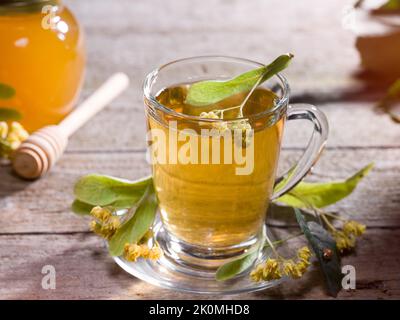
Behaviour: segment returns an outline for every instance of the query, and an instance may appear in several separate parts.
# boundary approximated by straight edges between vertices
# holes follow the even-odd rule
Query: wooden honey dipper
[[[70,136],[98,112],[102,109],[128,87],[129,80],[126,74],[122,73],[117,73],[112,76],[88,98],[62,121],[57,125],[51,125],[42,128],[30,135],[28,139],[24,141],[14,153],[12,157],[12,165],[14,170],[20,177],[28,179],[35,179],[41,177],[51,169],[61,156],[65,150]]]

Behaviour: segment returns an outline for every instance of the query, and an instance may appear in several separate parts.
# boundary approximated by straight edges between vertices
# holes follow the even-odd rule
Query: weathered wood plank
[[[209,298],[220,299],[253,299],[286,298],[298,299],[303,297],[319,299],[329,298],[325,293],[320,272],[316,269],[311,270],[303,279],[295,281],[289,281],[274,289],[257,293],[234,296],[205,296],[179,293],[157,288],[147,284],[129,275],[117,266],[108,255],[102,240],[91,234],[77,234],[73,235],[18,235],[0,236],[0,284],[0,299],[165,299],[205,299]],[[400,235],[396,230],[370,230],[358,245],[357,254],[343,258],[343,264],[351,264],[356,268],[357,284],[358,290],[351,292],[341,292],[338,298],[365,299],[383,298],[388,299],[398,297],[400,293],[400,276],[397,272],[400,266],[400,247],[392,244],[400,242]],[[56,290],[43,290],[41,286],[42,277],[41,270],[44,265],[53,265],[56,270]]]
[[[331,1],[322,7],[317,0],[308,0],[299,2],[274,0],[270,1],[246,1],[206,0],[199,5],[178,1],[167,1],[138,2],[133,5],[129,0],[121,0],[115,5],[110,5],[107,1],[99,0],[95,4],[69,0],[65,2],[73,9],[86,29],[89,47],[90,63],[98,68],[92,70],[97,74],[125,66],[134,78],[134,83],[139,83],[147,71],[163,63],[183,57],[199,55],[220,54],[245,57],[261,61],[267,61],[277,55],[289,51],[295,53],[297,62],[288,72],[289,77],[297,84],[294,88],[294,92],[332,92],[332,90],[345,89],[356,82],[351,76],[351,72],[358,68],[359,60],[354,45],[354,35],[341,27],[345,16],[346,1]]]
[[[32,182],[23,181],[9,174],[8,169],[0,169],[0,202],[2,222],[0,226],[0,233],[53,232],[74,232],[87,230],[87,221],[73,215],[69,208],[73,198],[72,189],[74,182],[80,175],[96,172],[128,178],[137,178],[150,172],[143,153],[98,153],[76,154],[66,154],[60,162],[48,176],[38,181]],[[314,174],[309,178],[320,181],[345,178],[363,166],[372,161],[376,161],[376,167],[352,196],[338,204],[333,208],[353,216],[371,226],[400,227],[400,215],[399,206],[400,192],[397,184],[400,179],[400,170],[397,160],[400,156],[400,149],[380,150],[327,150],[324,154],[315,168]],[[287,167],[300,155],[300,151],[284,151],[282,155],[282,167]]]

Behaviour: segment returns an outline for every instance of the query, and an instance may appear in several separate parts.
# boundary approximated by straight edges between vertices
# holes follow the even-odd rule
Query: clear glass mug
[[[270,89],[278,97],[273,108],[241,119],[250,124],[254,130],[251,135],[251,143],[238,146],[233,137],[203,134],[202,128],[212,129],[238,120],[226,121],[218,119],[203,119],[198,116],[183,114],[162,104],[157,100],[157,96],[163,89],[204,80],[225,80],[263,65],[249,60],[222,56],[206,56],[183,59],[166,64],[151,72],[146,78],[144,84],[144,98],[148,132],[147,137],[151,151],[150,156],[154,185],[159,203],[163,232],[158,236],[167,258],[171,258],[175,263],[197,268],[214,270],[218,266],[250,249],[258,244],[264,231],[266,214],[270,201],[279,197],[295,186],[309,171],[317,160],[325,144],[328,134],[328,124],[325,115],[314,106],[306,104],[289,105],[289,86],[287,80],[280,73],[259,86]],[[312,122],[314,130],[304,153],[297,163],[283,176],[276,179],[276,173],[285,121],[297,120],[303,118]],[[219,146],[220,161],[213,161],[214,146]],[[230,161],[226,161],[230,152],[235,153],[237,148],[242,152],[242,157],[231,156]],[[225,146],[234,147],[225,154]],[[181,152],[187,146],[193,147],[188,153],[188,148]],[[214,139],[219,139],[217,143],[213,144]]]

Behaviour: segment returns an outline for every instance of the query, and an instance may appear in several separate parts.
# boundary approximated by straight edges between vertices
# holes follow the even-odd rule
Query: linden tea
[[[241,140],[239,144],[229,135],[209,136],[202,134],[202,130],[207,129],[221,131],[221,126],[227,131],[234,128],[239,110],[236,106],[241,105],[249,92],[237,94],[215,104],[204,107],[191,106],[184,102],[190,85],[181,85],[164,88],[156,96],[157,101],[163,106],[180,114],[192,116],[197,116],[213,110],[225,110],[223,119],[228,123],[233,123],[231,127],[222,121],[215,123],[188,120],[184,117],[163,113],[148,114],[148,127],[150,131],[164,132],[166,148],[163,152],[167,161],[153,163],[153,177],[164,226],[170,234],[180,240],[192,245],[208,248],[225,248],[257,238],[263,226],[266,212],[273,188],[283,128],[283,118],[275,119],[270,115],[249,120],[248,123],[253,131],[251,142],[247,144]],[[250,119],[252,115],[260,114],[271,109],[277,97],[272,91],[259,87],[252,93],[243,109],[243,117]],[[246,174],[237,174],[237,169],[246,166],[234,157],[230,151],[236,148],[242,153],[252,149],[253,162]],[[191,163],[175,161],[183,148],[186,153],[189,139],[195,140],[198,145],[190,150]],[[215,160],[215,145],[219,146],[219,162]],[[171,138],[179,136],[179,140]]]

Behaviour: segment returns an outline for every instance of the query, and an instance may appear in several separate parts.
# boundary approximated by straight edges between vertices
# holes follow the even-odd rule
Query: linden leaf
[[[378,104],[377,107],[378,108],[389,115],[392,119],[394,121],[398,123],[400,123],[400,115],[393,110],[400,98],[400,79],[397,79],[389,88],[386,94],[381,100]]]
[[[71,209],[75,214],[80,215],[90,215],[90,213],[92,209],[94,206],[80,201],[78,200],[74,200],[71,206]]]
[[[259,252],[258,250],[249,253],[242,256],[242,257],[224,264],[218,268],[215,276],[216,280],[220,281],[224,281],[228,280],[245,271],[253,265],[258,256]]]
[[[387,0],[387,2],[382,5],[379,9],[386,10],[390,10],[388,11],[395,10],[400,10],[400,0]]]
[[[0,107],[0,121],[21,120],[22,116],[17,110],[10,108],[4,108]]]
[[[335,241],[327,231],[319,224],[313,221],[307,222],[299,209],[295,208],[296,217],[300,227],[319,261],[319,265],[323,274],[328,291],[332,296],[336,297],[341,288],[341,283],[343,276],[340,265],[340,258],[338,254]],[[324,258],[324,251],[329,250],[330,254],[329,258]]]
[[[95,206],[97,205],[101,206],[105,206],[109,205],[118,208],[123,208],[130,207],[136,204],[142,197],[152,180],[151,177],[146,177],[135,181],[131,181],[103,175],[91,174],[80,178],[75,185],[74,190],[74,194],[77,200],[84,203]]]
[[[271,64],[242,74],[232,79],[225,81],[201,81],[191,85],[188,91],[185,103],[195,106],[203,106],[215,103],[235,94],[247,91],[253,88],[260,79],[262,77],[260,84],[286,68],[293,57],[293,54],[284,54],[275,59]]]
[[[318,208],[321,208],[335,203],[351,194],[362,178],[366,176],[373,166],[373,164],[371,163],[346,180],[338,182],[322,183],[313,183],[301,182],[288,193],[275,200],[277,202],[283,203],[293,207],[301,208],[305,208],[311,205]]]
[[[15,89],[8,85],[1,83],[0,84],[0,99],[8,99],[12,98],[15,94]]]
[[[112,256],[118,256],[122,255],[126,243],[135,243],[141,239],[153,224],[156,214],[158,204],[152,184],[149,184],[144,195],[141,200],[135,212],[132,217],[125,221],[123,225],[118,229],[109,242],[109,251]]]

